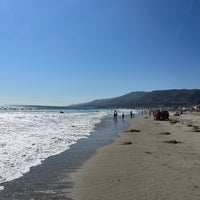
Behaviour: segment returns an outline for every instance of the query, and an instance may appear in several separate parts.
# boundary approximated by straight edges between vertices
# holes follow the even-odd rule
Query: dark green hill
[[[170,90],[160,90],[149,92],[132,92],[122,96],[113,98],[97,100],[92,101],[87,103],[69,106],[71,107],[88,108],[127,108],[134,107],[132,108],[143,107],[152,107],[171,106],[175,107],[180,106],[190,106],[196,104],[200,101],[200,89],[194,89],[190,90],[184,89],[174,89]]]
[[[178,89],[175,89],[171,90],[163,90],[153,91],[148,93],[143,97],[140,100],[139,98],[139,102],[135,102],[135,105],[138,106],[145,106],[149,107],[149,106],[153,107],[168,106],[190,106],[196,104],[197,104],[200,99],[200,90],[198,89],[189,90],[185,89],[177,90]]]

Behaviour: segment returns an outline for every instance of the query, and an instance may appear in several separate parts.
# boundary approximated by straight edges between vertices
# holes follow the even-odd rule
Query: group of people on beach
[[[113,114],[114,118],[113,118],[116,122],[118,115],[118,114],[116,110],[114,112],[114,116]],[[134,116],[134,114],[132,110],[130,112],[130,118],[133,118]],[[125,115],[123,111],[122,115],[122,119],[124,119]]]

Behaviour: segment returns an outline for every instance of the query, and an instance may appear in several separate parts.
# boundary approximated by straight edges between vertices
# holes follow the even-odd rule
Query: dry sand
[[[153,118],[136,118],[132,120],[130,129],[137,129],[141,132],[124,132],[110,145],[98,149],[96,155],[90,159],[76,172],[71,175],[75,185],[72,195],[74,200],[151,200],[200,200],[200,132],[197,126],[200,126],[200,114],[187,113],[179,117],[170,116],[171,121],[154,121]],[[180,143],[175,144],[169,143],[172,139]],[[133,144],[124,145],[124,142],[129,142]]]

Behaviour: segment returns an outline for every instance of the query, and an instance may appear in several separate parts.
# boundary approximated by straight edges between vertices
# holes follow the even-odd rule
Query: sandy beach
[[[110,145],[100,148],[94,156],[84,163],[79,170],[73,173],[71,177],[74,184],[74,188],[72,194],[72,198],[76,200],[109,200],[113,199],[118,200],[144,200],[186,200],[191,199],[195,200],[200,199],[200,140],[200,134],[199,130],[200,120],[200,115],[196,113],[187,113],[176,117],[170,113],[170,121],[154,121],[153,117],[148,117],[136,118],[132,120],[130,128],[126,131],[121,133],[119,137]]]

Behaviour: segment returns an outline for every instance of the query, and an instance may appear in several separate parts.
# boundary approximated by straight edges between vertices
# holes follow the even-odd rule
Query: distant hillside
[[[195,104],[200,103],[200,89],[194,89],[190,90],[184,89],[177,90],[179,89],[175,89],[171,90],[160,90],[149,92],[132,92],[119,97],[112,98],[106,99],[96,100],[86,103],[75,105],[69,107],[88,108],[128,108],[133,107],[131,108],[146,107],[151,107],[172,106],[190,106]]]
[[[138,106],[150,106],[154,107],[165,106],[190,106],[196,104],[200,101],[200,89],[186,90],[188,89],[182,89],[180,90],[175,89],[171,90],[163,90],[153,91],[148,93],[143,97],[140,100],[139,98],[139,102],[135,102],[135,105]]]

